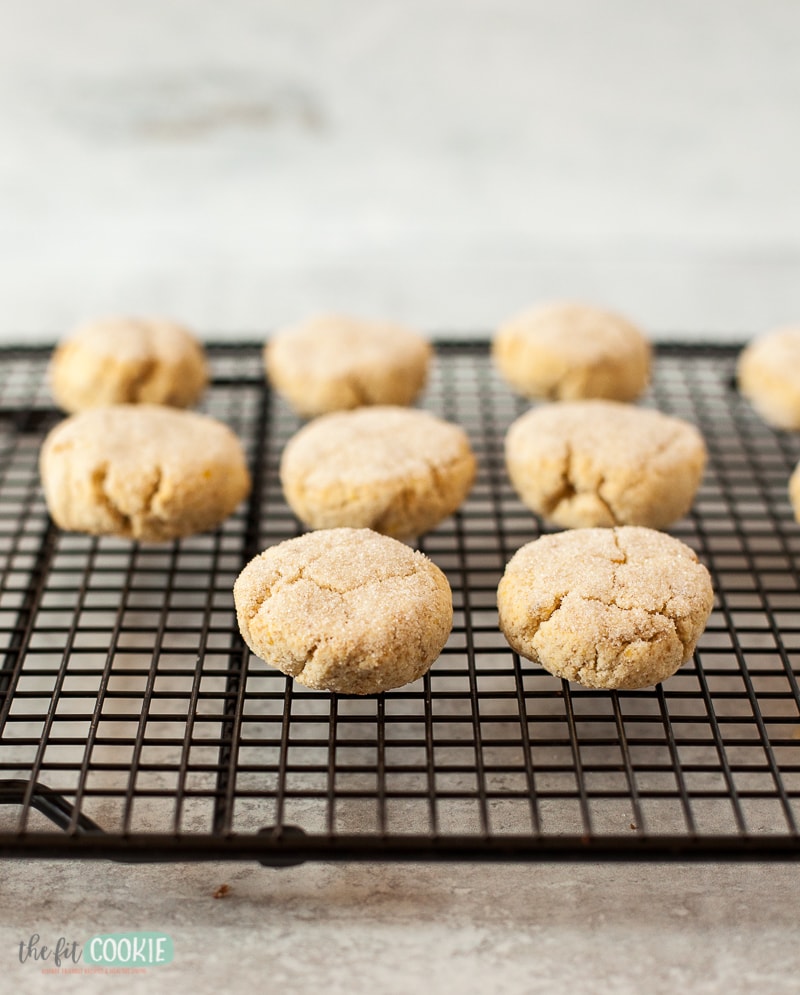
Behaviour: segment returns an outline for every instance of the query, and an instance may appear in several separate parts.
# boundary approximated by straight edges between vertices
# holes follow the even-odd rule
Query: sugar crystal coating
[[[74,413],[88,408],[123,403],[152,403],[184,408],[193,405],[202,395],[208,380],[208,370],[203,348],[193,334],[179,324],[161,319],[111,318],[84,324],[56,348],[49,365],[49,380],[54,397],[63,410]]]
[[[692,654],[713,606],[713,592],[709,573],[689,547],[671,536],[647,528],[630,526],[610,529],[577,529],[543,537],[520,548],[508,563],[497,594],[500,627],[513,649],[557,676],[599,689],[634,689],[653,685],[672,675]]]
[[[60,528],[94,534],[108,534],[148,541],[163,541],[211,529],[233,512],[250,491],[250,478],[241,444],[230,428],[210,417],[159,405],[131,404],[87,409],[64,420],[48,433],[40,454],[40,471],[49,512]]]
[[[583,398],[605,398],[631,402],[643,393],[649,380],[651,352],[649,343],[638,328],[621,316],[595,307],[573,303],[553,303],[528,310],[511,318],[496,331],[492,343],[492,355],[497,368],[513,389],[527,397],[562,401]]]
[[[378,404],[408,405],[412,403],[425,384],[432,355],[432,345],[416,332],[391,322],[365,320],[337,314],[322,314],[296,325],[279,330],[265,345],[264,358],[267,375],[274,389],[285,397],[298,414],[312,418],[328,412]]]
[[[459,508],[474,481],[476,462],[464,430],[425,411],[396,407],[378,406],[324,415],[302,428],[289,442],[282,453],[280,475],[285,497],[299,518],[312,528],[365,527],[400,539],[425,533]]]
[[[404,685],[421,677],[441,653],[452,626],[452,595],[445,575],[426,556],[400,542],[367,529],[341,528],[312,532],[268,548],[244,567],[233,588],[240,631],[255,655],[308,687],[352,694],[373,694]]]
[[[506,463],[510,478],[523,501],[531,510],[565,528],[622,525],[641,525],[662,529],[688,512],[702,477],[706,461],[706,446],[700,432],[691,423],[662,413],[613,401],[587,400],[544,405],[531,410],[512,423],[505,437]]]

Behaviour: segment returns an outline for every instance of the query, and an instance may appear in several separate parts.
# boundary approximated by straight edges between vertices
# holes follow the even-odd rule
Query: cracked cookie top
[[[155,319],[111,318],[84,325],[55,349],[49,368],[50,386],[56,402],[66,412],[75,412],[89,408],[119,403],[152,403],[186,408],[196,403],[205,389],[209,377],[203,347],[188,330],[170,321]]]
[[[227,426],[207,416],[157,405],[139,404],[94,408],[66,418],[47,435],[40,454],[40,471],[48,508],[55,522],[64,529],[99,534],[111,534],[148,541],[162,541],[210,529],[232,513],[250,490],[250,477],[240,442]]]
[[[273,387],[286,398],[298,414],[311,417],[328,412],[378,404],[409,405],[424,387],[432,354],[431,344],[416,332],[390,322],[368,321],[335,314],[326,314],[314,317],[298,325],[278,331],[265,345],[264,358],[267,375]]]
[[[588,400],[547,405],[532,409],[511,424],[505,439],[506,467],[516,491],[529,509],[565,528],[634,524],[663,529],[689,511],[706,465],[706,447],[701,433],[686,421],[659,412],[612,401]]]
[[[285,497],[297,516],[312,528],[365,527],[396,537],[411,537],[428,531],[460,506],[472,485],[477,465],[464,429],[424,411],[399,407],[377,406],[325,415],[305,426],[289,441],[282,454],[280,475]]]
[[[650,345],[640,330],[621,316],[593,307],[572,303],[554,303],[527,311],[509,320],[496,331],[492,343],[492,356],[499,371],[513,389],[527,397],[554,400],[569,400],[583,398],[605,398],[631,402],[643,393],[649,381],[650,365]]]
[[[609,529],[578,529],[543,537],[522,547],[509,562],[497,592],[500,627],[513,649],[557,676],[597,689],[633,689],[653,685],[672,675],[692,655],[712,609],[713,593],[710,576],[690,547],[671,536],[641,526]]]
[[[424,674],[441,652],[452,627],[452,595],[445,575],[426,556],[397,541],[367,529],[344,528],[312,532],[268,548],[244,567],[233,588],[239,626],[246,643],[257,656],[308,687],[349,694],[373,694],[412,682]]]

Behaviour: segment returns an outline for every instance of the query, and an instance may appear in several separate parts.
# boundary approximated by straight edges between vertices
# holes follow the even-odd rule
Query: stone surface
[[[761,865],[309,865],[278,871],[242,864],[135,866],[22,861],[4,863],[2,888],[6,913],[0,931],[3,974],[16,990],[92,993],[117,989],[137,993],[165,984],[171,992],[286,991],[302,995],[323,989],[334,995],[420,991],[511,994],[570,991],[580,995],[671,995],[675,992],[786,995],[796,992],[800,959],[795,928],[800,908],[799,868]],[[64,976],[55,981],[18,959],[18,942],[36,931],[45,939],[86,940],[95,933],[147,928],[171,934],[176,955],[172,966],[150,969],[146,975],[110,981],[107,977]],[[213,892],[228,883],[229,896],[214,900]]]

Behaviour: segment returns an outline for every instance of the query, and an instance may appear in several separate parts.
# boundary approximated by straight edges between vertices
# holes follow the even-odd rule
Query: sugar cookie
[[[294,327],[277,332],[265,345],[264,358],[268,377],[275,390],[286,398],[298,414],[309,417],[328,412],[377,404],[407,405],[413,402],[425,384],[432,353],[430,344],[415,332],[388,322],[373,322],[337,315],[321,315]]]
[[[790,430],[800,430],[800,326],[777,329],[754,340],[743,349],[739,357],[737,367],[738,386],[741,392],[750,402],[763,420],[774,427]]]
[[[115,535],[147,541],[163,541],[210,529],[232,513],[250,490],[250,479],[242,448],[236,436],[224,425],[208,416],[161,406],[138,404],[93,408],[69,417],[49,432],[40,454],[40,471],[48,508],[55,523],[66,530]]]
[[[692,424],[674,417],[615,401],[588,400],[545,405],[531,410],[511,424],[505,439],[506,465],[514,487],[524,503],[536,513],[565,528],[630,524],[664,528],[687,513],[700,483],[706,462],[706,446],[700,433]]]
[[[499,328],[492,341],[492,354],[496,366],[513,389],[526,397],[559,400],[602,398],[630,401],[641,395],[648,385],[650,368],[650,346],[641,332],[632,324],[620,316],[592,307],[566,303],[546,305],[520,314]]]
[[[114,318],[85,325],[55,349],[49,368],[50,387],[57,403],[67,413],[117,403],[152,403],[188,408],[199,399],[207,385],[208,373],[204,350],[195,337],[183,327],[166,320]]]
[[[394,537],[405,538],[427,532],[460,506],[474,481],[476,462],[464,430],[425,411],[398,407],[378,406],[324,415],[303,427],[287,444],[281,457],[280,476],[286,500],[297,516],[312,528],[367,527]]]
[[[689,547],[667,534],[640,527],[623,527],[611,529],[579,529],[542,537],[522,547],[509,562],[499,586],[497,598],[501,630],[514,650],[556,675],[595,689],[634,689],[654,685],[675,673],[692,655],[712,609],[713,593],[710,576]]]
[[[269,664],[308,687],[350,694],[375,694],[416,680],[426,672],[442,651],[453,624],[452,594],[445,575],[427,557],[400,542],[367,529],[340,528],[309,533],[268,548],[246,566],[235,582],[234,597],[240,629],[249,648]]]

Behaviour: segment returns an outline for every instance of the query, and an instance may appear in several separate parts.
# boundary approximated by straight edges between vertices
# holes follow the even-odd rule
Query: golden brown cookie
[[[328,412],[378,404],[410,405],[425,385],[432,353],[431,345],[416,332],[388,322],[368,321],[332,314],[318,316],[296,326],[279,331],[266,344],[264,354],[267,375],[274,389],[285,397],[299,415],[311,417]]]
[[[108,534],[148,541],[163,541],[211,529],[232,513],[249,492],[251,482],[240,442],[227,426],[207,416],[163,406],[140,404],[93,408],[65,419],[47,435],[40,454],[40,470],[48,509],[56,524],[67,530],[99,534]]]
[[[589,306],[565,303],[542,306],[516,316],[498,329],[492,341],[492,355],[498,370],[515,391],[531,399],[569,400],[585,398],[604,398],[630,402],[641,395],[647,387],[650,371],[650,345],[640,330],[620,316]]]
[[[266,549],[245,567],[233,586],[239,627],[246,642],[255,655],[308,687],[350,694],[374,694],[412,682],[424,675],[442,651],[452,627],[452,595],[446,577],[427,557],[398,541],[366,529],[343,528],[309,533]]]
[[[519,497],[532,511],[565,528],[620,525],[625,524],[664,528],[687,513],[700,483],[706,462],[706,447],[700,432],[689,423],[653,410],[640,409],[620,402],[588,400],[551,404],[532,409],[513,423],[506,434],[505,451],[508,473]]]
[[[795,431],[800,430],[800,326],[778,329],[762,336],[746,346],[740,354],[737,369],[738,382],[740,391],[751,403],[763,420],[774,427]]]
[[[601,689],[634,689],[653,685],[673,675],[692,655],[712,609],[713,593],[710,576],[689,547],[667,534],[641,527],[625,527],[610,529],[578,529],[543,537],[522,547],[508,563],[497,594],[500,627],[513,649],[558,677]]]
[[[790,500],[794,515],[796,521],[800,522],[800,463],[797,464],[790,478],[788,487]]]
[[[476,462],[464,430],[425,411],[398,407],[378,406],[324,415],[303,427],[287,444],[282,455],[280,473],[284,494],[294,513],[311,528],[366,527],[394,537],[406,538],[427,532],[460,507],[474,481]]]
[[[86,324],[55,349],[49,368],[51,390],[57,403],[63,410],[71,412],[118,403],[149,403],[185,407],[193,405],[203,394],[208,380],[207,365],[203,348],[194,336],[184,328],[170,321],[151,319],[114,318]]]

